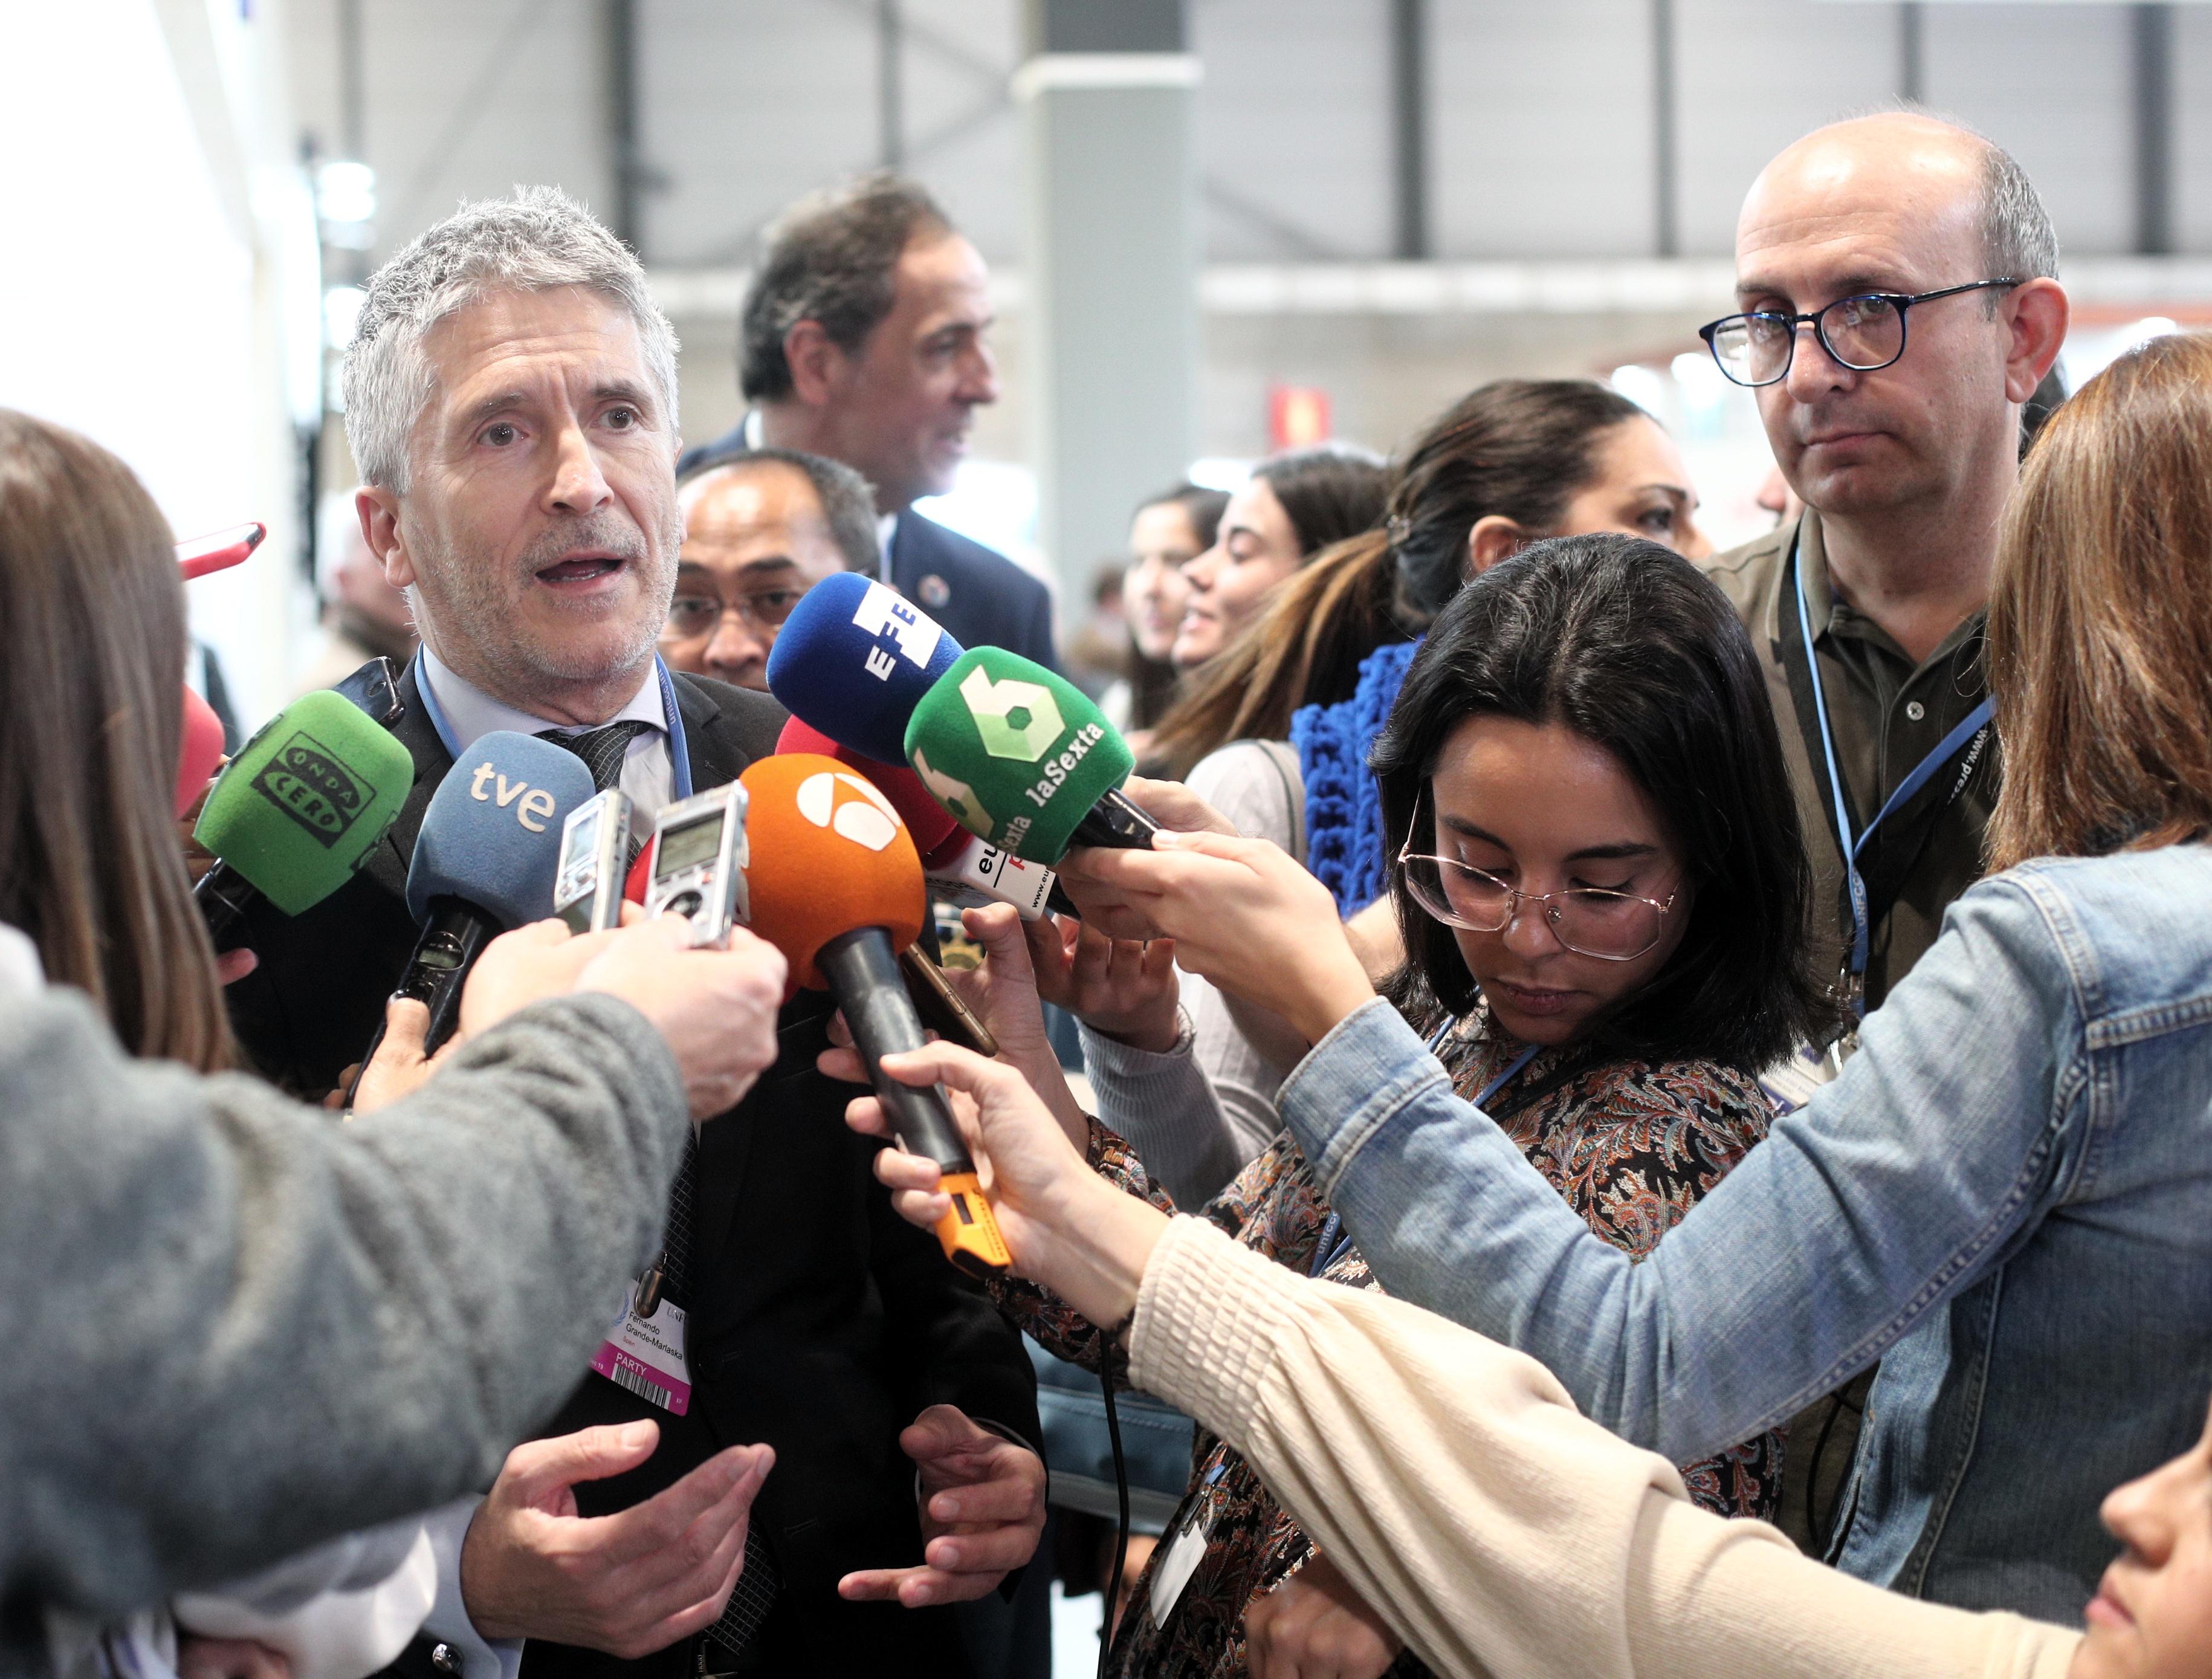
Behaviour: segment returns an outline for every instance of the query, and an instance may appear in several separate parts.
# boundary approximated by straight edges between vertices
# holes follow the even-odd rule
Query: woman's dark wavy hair
[[[1473,581],[1447,605],[1414,660],[1370,763],[1379,780],[1392,898],[1407,957],[1385,990],[1416,1023],[1469,1010],[1479,995],[1449,929],[1412,900],[1395,861],[1448,738],[1468,718],[1491,715],[1534,725],[1559,724],[1607,751],[1654,804],[1685,861],[1693,889],[1686,936],[1660,974],[1595,1022],[1584,1047],[1590,1061],[1705,1059],[1756,1072],[1820,1032],[1830,1013],[1805,940],[1811,878],[1771,703],[1750,639],[1721,590],[1679,555],[1647,539],[1605,533],[1540,540]]]

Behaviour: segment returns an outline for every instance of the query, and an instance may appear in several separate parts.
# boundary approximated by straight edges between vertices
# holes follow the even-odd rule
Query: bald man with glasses
[[[1765,667],[1815,875],[1813,937],[1843,1004],[1841,1037],[1766,1080],[1778,1099],[1798,1101],[1856,1047],[1856,1021],[1881,1001],[1936,939],[1946,907],[1980,876],[1984,830],[1996,798],[2000,768],[1982,660],[1984,621],[2000,515],[2016,478],[2024,405],[2055,363],[2069,320],[2053,228],[2018,162],[1979,135],[1922,115],[1895,112],[1821,128],[1782,152],[1755,180],[1738,219],[1737,312],[1700,332],[1723,374],[1753,391],[1778,467],[1804,512],[1708,566],[1747,624]],[[1795,1419],[1779,1524],[1817,1554],[1835,1524],[1873,1371]]]
[[[1899,112],[1823,127],[1782,152],[1753,185],[1738,222],[1736,313],[1701,332],[1724,374],[1753,390],[1777,463],[1806,512],[1710,566],[1750,628],[1765,667],[1817,874],[1815,936],[1851,1016],[1877,1005],[1936,938],[1945,907],[1980,874],[1981,838],[1999,780],[1979,650],[1999,516],[2016,477],[2023,407],[2057,358],[2069,318],[2051,221],[2016,161],[1978,134],[1924,116]],[[1848,1029],[1827,1059],[1836,1066],[1854,1041]]]

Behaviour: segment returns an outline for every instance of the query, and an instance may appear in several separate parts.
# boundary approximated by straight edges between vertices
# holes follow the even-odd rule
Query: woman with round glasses
[[[1778,739],[1747,635],[1721,593],[1680,557],[1648,540],[1609,534],[1540,541],[1469,584],[1444,611],[1411,667],[1376,759],[1408,958],[1389,993],[1437,1050],[1461,1093],[1498,1116],[1539,1171],[1601,1238],[1639,1257],[1764,1137],[1771,1112],[1754,1074],[1817,1024],[1819,989],[1800,954],[1808,881]],[[1379,1674],[1397,1646],[1231,1447],[1201,1431],[1185,1497],[1133,1595],[1112,1650],[1111,1670],[1124,1674],[1237,1676],[1246,1671],[1243,1615],[1264,1596],[1338,1606]],[[1303,1274],[1364,1288],[1375,1281],[1317,1188],[1314,1170],[1285,1132],[1201,1214],[1242,1243]],[[1044,965],[1047,994],[1069,1002],[1070,968],[1085,964],[1118,991],[1123,1021],[1142,1006],[1175,1013],[1172,962],[1088,932],[1062,955],[1060,939],[1023,939],[1011,911],[974,917],[991,957],[980,1002],[1003,1045],[1042,1042],[1034,1023],[1007,1016],[1030,952]],[[1194,1111],[1206,1098],[1185,1024],[1172,1052],[1155,1055],[1126,1047],[1091,1067],[1102,1115]],[[1781,1439],[1771,1432],[1682,1469],[1692,1499],[1723,1516],[1769,1517],[1778,1491]],[[1043,1052],[1015,1057],[1096,1172],[1166,1209],[1173,1205],[1116,1129],[1080,1113]],[[1092,1368],[1125,1349],[1071,1306],[1027,1283],[994,1285],[1000,1305],[1054,1352]]]

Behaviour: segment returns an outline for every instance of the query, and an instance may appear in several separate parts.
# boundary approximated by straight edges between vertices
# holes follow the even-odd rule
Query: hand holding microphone
[[[852,574],[840,574],[818,585],[801,599],[780,633],[767,668],[771,693],[793,714],[777,751],[815,751],[839,758],[884,790],[908,824],[933,893],[964,905],[994,901],[1012,903],[1032,920],[1054,894],[1052,873],[963,832],[906,766],[905,734],[916,703],[963,654],[959,643],[917,608],[884,586]]]
[[[574,936],[558,918],[533,922],[491,940],[469,972],[461,992],[458,1033],[444,1049],[425,1054],[428,1010],[416,999],[394,999],[382,1042],[359,1080],[352,1110],[362,1116],[398,1098],[428,1079],[450,1049],[533,1002],[575,991],[597,991],[620,997],[644,1013],[668,1043],[684,1075],[691,1116],[702,1121],[732,1108],[778,1055],[775,1025],[787,969],[780,952],[742,929],[732,931],[726,950],[694,950],[679,918],[646,921],[634,912],[623,928]]]
[[[1146,848],[1158,826],[1120,789],[1134,766],[1130,747],[1090,699],[1057,674],[1003,649],[986,647],[969,651],[953,662],[915,705],[903,736],[906,758],[929,792],[970,831],[1019,858],[1053,867],[1073,845]]]
[[[881,1078],[883,1055],[923,1043],[922,1029],[899,972],[898,954],[919,935],[925,910],[920,861],[904,824],[884,794],[834,759],[806,754],[781,754],[754,763],[740,778],[750,797],[748,885],[754,930],[785,953],[793,989],[826,989],[834,993],[902,1147],[928,1158],[943,1171],[949,1200],[936,1231],[950,1260],[971,1274],[988,1274],[1005,1267],[1005,1251],[941,1092],[910,1088]]]
[[[1132,1312],[1146,1262],[1168,1220],[1165,1214],[1095,1174],[1019,1072],[941,1042],[889,1056],[881,1066],[886,1081],[946,1089],[968,1154],[988,1175],[988,1197],[1015,1270],[1059,1294],[1096,1325],[1115,1326]],[[894,1208],[911,1223],[931,1227],[947,1216],[949,1181],[932,1160],[887,1149],[876,1159],[876,1177],[891,1190]],[[848,1107],[848,1123],[865,1135],[886,1135],[889,1122],[879,1098],[865,1096]]]

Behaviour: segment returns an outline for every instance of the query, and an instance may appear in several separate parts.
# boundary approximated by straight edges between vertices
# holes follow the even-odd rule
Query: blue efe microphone
[[[434,1052],[454,1031],[467,973],[486,944],[506,930],[550,916],[566,815],[596,793],[591,776],[574,752],[518,732],[501,731],[483,735],[461,754],[428,802],[414,849],[405,891],[408,908],[422,929],[396,993],[424,1002],[431,1013],[425,1053]],[[383,1037],[381,1025],[362,1061],[367,1066]]]
[[[903,763],[906,722],[922,696],[964,651],[957,641],[908,600],[885,585],[852,572],[827,576],[805,593],[780,630],[768,660],[767,678],[771,693],[792,715],[846,747],[884,763]]]

